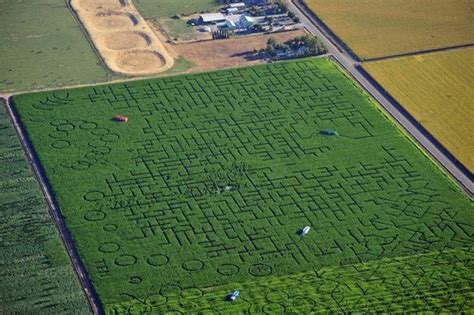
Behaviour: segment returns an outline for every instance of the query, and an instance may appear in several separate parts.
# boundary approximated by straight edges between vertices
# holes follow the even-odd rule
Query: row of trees
[[[285,43],[279,43],[275,38],[271,37],[267,42],[267,47],[264,51],[272,57],[276,56],[278,52],[287,53],[291,51],[297,52],[298,51],[306,56],[310,56],[321,55],[327,53],[327,48],[324,44],[320,39],[308,34],[308,35],[299,36],[284,42]]]

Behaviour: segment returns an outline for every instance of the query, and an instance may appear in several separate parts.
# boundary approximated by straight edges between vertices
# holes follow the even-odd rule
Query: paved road
[[[471,197],[474,193],[474,186],[473,182],[470,178],[471,174],[455,161],[453,157],[436,143],[432,136],[428,133],[412,118],[405,113],[399,104],[377,85],[371,78],[364,74],[356,57],[351,55],[326,29],[324,25],[312,16],[301,3],[300,0],[287,0],[289,9],[295,13],[300,19],[302,24],[314,35],[322,39],[327,46],[330,54],[371,96],[379,102],[382,106],[413,138],[453,176],[462,186]]]
[[[95,314],[104,314],[102,305],[94,289],[83,264],[79,257],[78,253],[76,249],[61,212],[52,192],[40,163],[36,156],[29,140],[19,122],[17,115],[10,102],[10,99],[6,99],[6,104],[7,110],[13,122],[17,133],[37,180],[40,185],[49,207],[50,213],[53,218],[65,246],[72,262],[74,270],[76,273],[89,303],[91,311]]]

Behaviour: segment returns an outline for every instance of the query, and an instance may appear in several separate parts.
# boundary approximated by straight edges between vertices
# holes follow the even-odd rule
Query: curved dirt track
[[[152,42],[151,38],[145,33],[137,31],[138,32],[131,32],[125,31],[127,32],[116,32],[110,35],[105,38],[103,43],[105,47],[111,50],[126,50],[131,49],[144,48],[150,46]]]
[[[115,72],[128,75],[147,75],[156,74],[167,70],[173,66],[174,60],[162,42],[142,17],[133,5],[130,0],[70,0],[71,6],[76,13],[108,68]]]

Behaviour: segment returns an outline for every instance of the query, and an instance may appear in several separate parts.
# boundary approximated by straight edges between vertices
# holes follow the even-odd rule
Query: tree
[[[267,47],[270,47],[275,48],[275,47],[278,43],[276,39],[274,37],[270,37],[267,41]]]
[[[255,33],[262,32],[264,31],[263,26],[259,24],[255,24],[254,26],[253,24],[252,31],[253,32]]]
[[[279,13],[284,13],[288,12],[288,10],[286,4],[284,0],[279,0],[275,3],[277,4]]]

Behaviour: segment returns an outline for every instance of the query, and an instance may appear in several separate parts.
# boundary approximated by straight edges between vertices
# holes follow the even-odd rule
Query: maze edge
[[[83,196],[92,209],[84,215],[85,221],[94,222],[106,221],[106,209],[119,212],[133,229],[136,240],[153,238],[157,246],[183,246],[198,244],[209,260],[230,256],[239,260],[230,265],[251,264],[247,271],[250,275],[272,274],[272,266],[256,263],[287,255],[297,265],[311,265],[313,261],[338,260],[341,265],[381,258],[396,252],[407,254],[463,246],[471,242],[472,226],[456,220],[457,211],[451,207],[402,153],[389,143],[379,146],[385,157],[377,162],[362,161],[343,167],[336,165],[301,167],[297,162],[310,158],[316,160],[332,152],[332,146],[309,141],[324,127],[343,126],[342,137],[360,141],[378,137],[377,128],[353,102],[321,71],[316,71],[300,63],[297,70],[278,65],[258,71],[249,69],[207,74],[203,77],[173,78],[144,83],[137,88],[126,85],[111,87],[95,87],[83,100],[90,104],[107,104],[116,110],[137,110],[144,119],[143,138],[131,149],[134,168],[126,172],[112,174],[106,181],[107,189],[103,191],[89,191]],[[87,152],[71,164],[62,165],[65,169],[86,170],[104,159],[121,137],[91,121],[64,121],[51,121],[53,131],[48,135],[55,140],[50,145],[59,150],[70,147],[69,134],[81,129],[90,136]],[[293,235],[282,236],[274,232],[294,220],[313,223],[321,234],[330,233],[333,243],[295,242]],[[68,93],[54,93],[34,106],[38,109],[51,110],[75,102]],[[132,266],[139,260],[130,252],[114,257],[115,266]],[[182,263],[183,271],[197,272],[203,269],[205,262],[197,258]],[[117,243],[104,243],[97,249],[104,254],[118,253],[122,245]],[[146,258],[148,265],[167,265],[170,257],[160,254]],[[277,175],[270,162],[291,169],[291,174]],[[118,226],[104,223],[104,231],[115,232]],[[365,211],[374,207],[388,211],[382,214]],[[260,166],[247,163],[246,159],[257,159]],[[305,132],[301,126],[317,127],[311,132]],[[133,275],[129,281],[139,283],[141,278]],[[329,226],[317,226],[321,220],[329,222]],[[447,229],[451,235],[446,242]],[[103,265],[97,269],[107,270]]]

